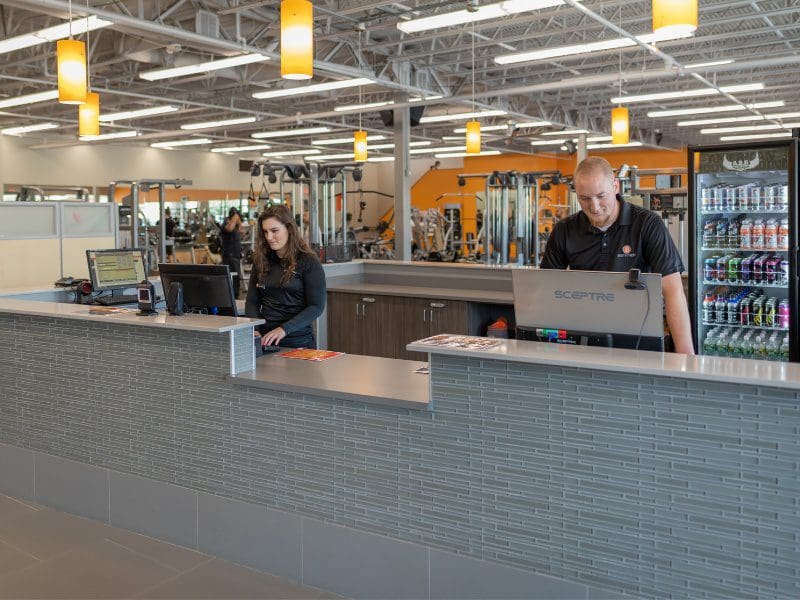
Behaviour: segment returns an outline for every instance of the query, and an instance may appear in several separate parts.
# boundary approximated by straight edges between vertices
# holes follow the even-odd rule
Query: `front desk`
[[[414,372],[419,362],[344,355],[319,364],[271,355],[255,358],[251,330],[260,321],[222,317],[138,317],[129,313],[91,314],[82,306],[0,299],[0,375],[5,385],[0,405],[0,489],[8,494],[123,527],[348,596],[366,598],[437,598],[798,597],[800,522],[800,365],[506,341],[487,351],[450,350],[411,344],[408,350],[431,353],[430,376]]]

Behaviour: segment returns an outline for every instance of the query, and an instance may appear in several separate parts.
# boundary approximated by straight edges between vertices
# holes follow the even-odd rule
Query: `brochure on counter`
[[[481,337],[457,335],[446,335],[442,334],[429,337],[415,343],[433,346],[477,350],[484,350],[499,345],[503,340]]]
[[[309,349],[304,349],[300,348],[281,353],[279,356],[286,358],[290,358],[314,361],[324,361],[341,355],[345,353],[325,350]]]

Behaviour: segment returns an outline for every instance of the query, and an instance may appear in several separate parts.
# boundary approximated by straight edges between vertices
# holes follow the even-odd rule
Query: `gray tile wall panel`
[[[0,316],[0,331],[8,342],[0,351],[0,374],[11,383],[0,401],[0,442],[30,449],[322,521],[565,580],[612,594],[684,598],[731,596],[800,597],[798,565],[800,526],[800,412],[797,393],[750,386],[717,385],[679,379],[444,357],[433,357],[435,412],[425,414],[297,394],[231,386],[223,380],[229,366],[229,336],[152,330],[25,317]],[[133,334],[143,352],[135,355],[130,346]]]

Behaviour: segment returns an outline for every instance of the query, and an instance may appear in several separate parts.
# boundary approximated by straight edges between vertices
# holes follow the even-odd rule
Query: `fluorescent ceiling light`
[[[642,142],[635,141],[625,144],[613,144],[609,143],[593,144],[587,144],[587,150],[599,149],[614,148],[631,147],[635,147],[642,146]]]
[[[684,65],[684,68],[689,69],[696,69],[715,66],[719,66],[724,65],[731,64],[735,61],[732,59],[721,60],[711,61],[707,62],[695,63]]]
[[[268,99],[299,95],[317,93],[321,92],[365,85],[375,84],[376,82],[367,78],[357,78],[345,80],[335,81],[317,84],[306,85],[289,88],[252,93],[252,98],[263,99]]]
[[[375,102],[362,104],[358,105],[340,106],[334,107],[334,111],[338,112],[342,112],[375,108],[386,106],[394,104],[394,101],[382,101],[380,102]]]
[[[297,136],[308,135],[320,133],[326,133],[332,130],[328,127],[311,127],[307,128],[300,128],[296,129],[262,132],[251,134],[251,137],[258,139],[262,139]]]
[[[262,156],[270,158],[276,158],[286,156],[292,156],[311,155],[320,154],[322,151],[315,149],[309,150],[300,150],[278,151],[272,152],[262,153]]]
[[[415,97],[409,98],[409,102],[417,102],[425,100],[434,100],[443,98],[443,96],[441,95],[429,95],[431,96],[426,96],[423,98],[419,97]]]
[[[189,139],[168,141],[151,143],[150,146],[156,148],[165,148],[169,149],[174,147],[211,144],[212,140],[205,138],[193,138]]]
[[[178,111],[179,107],[168,105],[166,106],[162,106],[122,112],[103,114],[99,116],[99,122],[111,122],[119,120],[126,120],[169,113]]]
[[[611,98],[611,102],[617,104],[627,104],[679,98],[707,96],[712,96],[721,93],[715,89],[709,88],[696,89],[670,92],[666,92],[650,94],[625,96]],[[753,84],[748,84],[729,86],[724,86],[719,88],[722,92],[733,93],[764,90],[764,83],[755,83]]]
[[[332,138],[320,140],[315,140],[310,143],[313,145],[332,145],[352,143],[354,142],[354,137],[347,137],[343,138]],[[372,135],[368,134],[368,141],[379,141],[387,138],[383,135]]]
[[[37,93],[0,100],[0,108],[5,108],[36,103],[56,99],[58,98],[58,89]]]
[[[800,112],[791,112],[787,113],[770,114],[762,116],[756,115],[752,115],[737,117],[729,117],[705,119],[685,121],[680,121],[675,124],[679,127],[694,126],[713,125],[727,123],[748,122],[768,120],[773,119],[796,118],[800,118]]]
[[[100,19],[93,15],[87,18],[77,18],[72,21],[71,28],[69,22],[64,23],[43,29],[38,31],[9,38],[0,41],[0,54],[9,52],[33,46],[46,42],[50,42],[70,37],[70,28],[73,36],[84,33],[88,30],[91,31],[112,25],[112,22]]]
[[[417,148],[415,149],[408,150],[410,155],[422,154],[426,154],[436,152],[440,149],[437,148]]]
[[[487,156],[498,155],[502,152],[494,150],[489,151],[484,151],[477,153],[458,152],[448,153],[435,154],[434,157],[437,158],[451,158],[464,157],[483,156]]]
[[[563,144],[568,140],[564,139],[554,139],[552,140],[534,140],[530,142],[532,146],[546,146],[559,145]]]
[[[493,116],[498,116],[507,115],[506,111],[500,110],[488,110],[484,111],[474,112],[457,113],[446,115],[440,115],[423,117],[419,120],[421,124],[451,121],[462,120]]]
[[[498,131],[504,131],[508,130],[509,126],[507,125],[481,125],[481,133],[485,132]],[[458,128],[454,129],[454,133],[466,133],[466,129],[466,127]]]
[[[128,131],[123,131],[111,133],[96,135],[98,136],[80,136],[78,140],[85,141],[99,141],[115,139],[128,138],[139,136],[139,132],[135,130],[126,130]]]
[[[210,149],[210,152],[215,153],[229,153],[249,151],[264,150],[271,148],[271,146],[267,144],[255,144],[257,145],[252,145],[232,147],[219,147]]]
[[[354,159],[354,153],[350,153],[330,154],[313,156],[312,158],[316,160],[326,160],[347,159],[351,160]]]
[[[179,67],[159,69],[141,72],[139,73],[139,77],[146,80],[151,81],[159,80],[197,74],[259,62],[268,61],[270,58],[261,54],[254,53],[188,65]]]
[[[800,127],[800,123],[787,123],[782,125],[772,124],[761,125],[755,126],[756,125],[733,127],[708,128],[699,130],[701,134],[716,134],[733,133],[753,131],[766,131],[784,129],[790,129]]]
[[[553,124],[548,121],[531,121],[533,122],[516,123],[516,128],[528,128],[537,127],[550,126]]]
[[[413,142],[409,142],[409,147],[429,146],[433,143],[430,141],[411,141]]]
[[[564,3],[563,0],[507,0],[507,1],[484,5],[472,11],[468,10],[463,10],[445,13],[404,21],[397,24],[397,28],[406,33],[415,33],[439,28],[492,19],[502,18],[514,14],[538,10],[551,7],[560,6]]]
[[[783,132],[779,133],[759,134],[746,135],[726,136],[720,137],[720,141],[733,141],[750,140],[767,139],[786,138],[791,136],[791,132]]]
[[[629,47],[637,46],[636,42],[628,37],[596,41],[589,43],[530,51],[498,56],[494,59],[496,63],[502,65],[564,57]],[[665,41],[687,38],[692,36],[692,32],[665,31],[637,36],[638,41],[649,44]]]
[[[652,111],[647,113],[647,117],[654,118],[682,116],[701,114],[710,114],[722,112],[737,112],[752,109],[779,108],[785,106],[785,101],[770,101],[766,102],[747,104],[746,106],[740,105],[725,105],[713,107],[700,107],[659,111]]]
[[[33,125],[13,127],[0,130],[0,134],[16,136],[31,132],[55,129],[59,127],[59,125],[51,122],[41,123]]]
[[[587,134],[590,132],[585,129],[575,129],[571,130],[553,131],[548,132],[544,132],[539,135],[546,136],[557,136],[572,135]]]
[[[181,125],[180,128],[184,130],[191,130],[215,128],[241,124],[251,123],[256,121],[256,117],[252,116],[251,117],[235,118],[233,119],[205,122],[194,123]]]
[[[386,156],[384,157],[379,157],[369,158],[368,157],[367,162],[390,162],[395,160],[396,159],[392,156]]]

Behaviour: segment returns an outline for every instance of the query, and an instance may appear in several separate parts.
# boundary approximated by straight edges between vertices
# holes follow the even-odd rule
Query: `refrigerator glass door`
[[[696,328],[699,354],[779,361],[788,361],[793,340],[789,336],[791,314],[789,287],[791,281],[790,260],[790,200],[789,175],[791,155],[788,145],[754,149],[726,149],[698,151],[691,159],[695,168],[695,229],[694,276]]]

